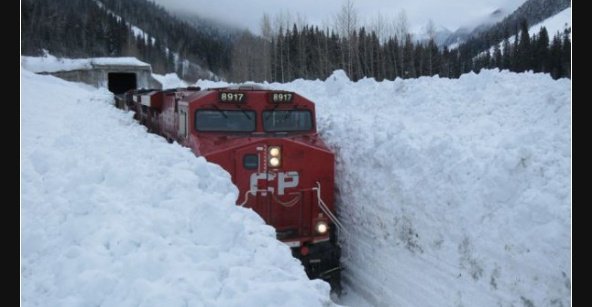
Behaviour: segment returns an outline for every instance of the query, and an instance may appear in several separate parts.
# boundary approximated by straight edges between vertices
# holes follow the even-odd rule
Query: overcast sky
[[[300,15],[310,24],[315,24],[320,26],[333,25],[332,21],[346,0],[152,0],[172,10],[181,10],[185,12],[194,12],[199,15],[243,28],[248,28],[255,33],[259,33],[259,26],[263,13],[267,13],[272,17],[289,11],[292,16]],[[356,0],[352,0],[361,21],[374,19],[379,13],[386,17],[397,17],[400,10],[405,9],[411,29],[416,31],[427,23],[430,18],[438,25],[443,26],[454,32],[458,27],[470,24],[487,16],[498,8],[509,10],[515,9],[527,0]]]

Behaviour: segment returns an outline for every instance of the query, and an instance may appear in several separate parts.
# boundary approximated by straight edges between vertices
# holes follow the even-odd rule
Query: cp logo
[[[290,188],[297,187],[299,183],[299,176],[298,172],[294,171],[290,171],[288,172],[266,173],[255,173],[251,174],[250,179],[250,191],[252,195],[255,195],[258,190],[258,180],[266,180],[270,183],[276,181],[277,183],[277,195],[285,195],[285,188]],[[269,192],[274,193],[276,189],[270,184],[267,189]]]

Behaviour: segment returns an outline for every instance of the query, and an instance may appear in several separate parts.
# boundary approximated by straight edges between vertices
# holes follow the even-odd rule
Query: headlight
[[[272,146],[274,147],[270,147],[269,152],[269,154],[273,157],[279,157],[280,153],[280,148],[276,146]]]
[[[274,167],[278,167],[280,163],[279,158],[275,157],[272,157],[269,161],[270,166]]]
[[[315,229],[317,233],[321,234],[325,234],[328,230],[329,228],[327,223],[323,221],[319,221],[315,226]]]
[[[269,154],[269,158],[268,162],[270,167],[278,167],[280,166],[281,158],[281,148],[278,146],[270,146],[268,152]]]

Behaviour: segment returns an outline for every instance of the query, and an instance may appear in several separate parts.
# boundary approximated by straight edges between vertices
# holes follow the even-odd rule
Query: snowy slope
[[[179,58],[179,52],[173,52],[165,45],[165,50],[168,57],[169,52],[172,52],[175,65],[175,67],[181,66],[183,70],[182,71],[183,73],[187,73],[191,71],[197,71],[201,77],[217,80],[221,79],[218,76],[208,69],[205,69],[199,65],[192,62],[186,59]],[[126,22],[126,25],[130,26],[130,27],[133,32],[135,37],[143,38],[146,43],[150,42],[153,46],[156,42],[156,38],[152,36],[148,33],[135,25]],[[110,15],[114,17],[120,22],[123,18],[107,8],[101,1],[95,0],[96,5],[106,11]]]
[[[252,211],[234,206],[238,191],[231,183],[229,174],[219,167],[194,156],[186,149],[148,133],[131,118],[131,114],[111,107],[112,95],[105,90],[68,82],[49,76],[41,76],[22,70],[21,133],[21,285],[23,306],[330,306],[329,286],[326,282],[308,280],[299,262],[292,257],[288,247],[275,240],[275,232]]]
[[[562,33],[566,29],[571,28],[572,9],[573,8],[569,7],[564,10],[560,12],[555,15],[550,17],[539,23],[530,27],[529,30],[529,35],[531,36],[535,34],[539,35],[538,34],[541,28],[544,27],[546,28],[551,40],[556,33]]]
[[[566,29],[571,29],[571,15],[572,11],[571,7],[569,7],[553,16],[552,16],[537,24],[530,27],[528,31],[531,38],[535,35],[538,35],[542,27],[545,27],[549,36],[549,43],[551,44],[554,36],[558,34],[562,34]],[[516,39],[516,35],[512,35],[508,40],[510,44],[514,43]],[[498,43],[498,47],[503,54],[503,41]],[[493,45],[489,50],[490,55],[493,55],[495,50]],[[486,53],[486,51],[482,51],[477,57],[484,56]],[[570,40],[571,38],[571,32],[570,34]]]
[[[554,15],[535,25],[529,27],[529,36],[538,35],[542,27],[545,27],[549,36],[550,44],[554,36],[559,33],[561,34],[567,29],[571,29],[571,21],[572,9],[573,8],[569,7],[564,10]],[[509,39],[509,42],[512,43],[516,40],[516,35],[512,35]],[[500,49],[503,50],[502,41],[499,44]],[[493,46],[490,50],[490,53],[493,53]],[[570,37],[571,39],[571,32]]]
[[[520,74],[484,70],[480,75],[468,74],[456,80],[424,77],[418,79],[377,82],[370,78],[353,83],[340,70],[325,81],[297,81],[287,84],[265,84],[269,87],[296,91],[316,102],[318,125],[322,135],[337,153],[337,180],[340,217],[348,228],[348,235],[343,235],[345,272],[344,277],[348,287],[376,306],[569,306],[571,289],[570,232],[571,219],[570,164],[571,156],[570,81],[565,79],[554,81],[549,75],[526,73]],[[213,82],[197,82],[202,87],[214,86]],[[356,304],[345,295],[343,303]]]
[[[140,28],[135,25],[126,22],[126,25],[130,27],[136,37],[140,37],[144,39],[147,43],[149,40],[153,46],[156,42],[156,38],[150,35]],[[112,11],[106,8],[104,4],[101,1],[95,0],[95,2],[99,8],[103,9],[110,15],[116,18],[119,23],[123,18]]]
[[[483,6],[478,12],[481,12],[472,17],[466,16],[462,17],[470,19],[468,20],[465,25],[458,28],[445,39],[439,46],[448,46],[448,49],[455,49],[472,36],[478,35],[480,32],[485,31],[516,11],[520,6],[524,4],[527,0],[499,0],[495,1],[482,2]],[[470,12],[465,13],[470,14]]]

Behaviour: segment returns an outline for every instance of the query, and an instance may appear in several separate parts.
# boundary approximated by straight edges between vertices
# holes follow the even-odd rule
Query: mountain
[[[447,28],[443,26],[439,25],[434,27],[433,31],[433,35],[434,41],[438,46],[444,46],[444,44],[448,38],[453,32]],[[429,33],[428,26],[423,26],[415,33],[413,33],[413,37],[420,42],[426,42],[431,38]]]
[[[242,33],[245,30],[216,20],[203,17],[194,13],[181,11],[169,10],[170,13],[181,21],[185,22],[194,28],[204,33],[208,33],[213,36],[225,40],[231,41]]]
[[[483,39],[500,41],[517,31],[521,21],[526,20],[529,25],[536,24],[554,15],[570,6],[570,0],[528,0],[511,13],[503,9],[497,9],[484,19],[476,26],[469,26],[461,27],[456,31],[445,41],[444,45],[450,48],[456,48],[461,44],[466,42],[472,44],[471,40],[475,39],[482,42]],[[483,46],[481,51],[485,50],[486,46]]]
[[[539,34],[542,28],[544,27],[550,37],[557,35],[561,35],[567,31],[571,32],[571,22],[572,10],[570,6],[556,14],[534,25],[528,27],[528,32],[530,37],[532,37]],[[514,42],[516,37],[515,34],[508,38],[508,42]],[[488,50],[490,54],[494,54],[495,44]],[[497,45],[501,50],[503,47],[503,42],[499,42]],[[484,51],[478,55],[482,55],[486,52]]]
[[[495,44],[519,32],[521,22],[526,21],[528,25],[534,25],[570,7],[570,0],[528,0],[517,9],[501,21],[492,26],[486,30],[476,34],[471,34],[467,40],[458,46],[460,54],[468,61],[480,53],[490,48]]]
[[[507,28],[517,27],[521,20],[526,20],[529,25],[534,25],[558,13],[571,6],[571,0],[528,0],[515,11],[498,24],[497,23],[496,28],[503,27],[509,27]]]
[[[187,80],[193,81],[199,78],[207,78],[212,76],[211,72],[223,77],[228,70],[231,46],[230,41],[210,28],[206,31],[194,27],[170,14],[160,6],[145,0],[129,0],[125,1],[107,0],[23,0],[21,22],[21,54],[26,55],[41,55],[46,50],[55,56],[70,57],[133,56],[143,61],[151,63],[156,73],[176,72]]]
[[[476,22],[474,20],[471,24],[463,26],[458,29],[446,38],[439,46],[448,46],[449,48],[453,48],[459,45],[464,42],[471,37],[483,32],[489,29],[493,25],[500,21],[510,13],[504,8],[497,8],[489,14]]]

